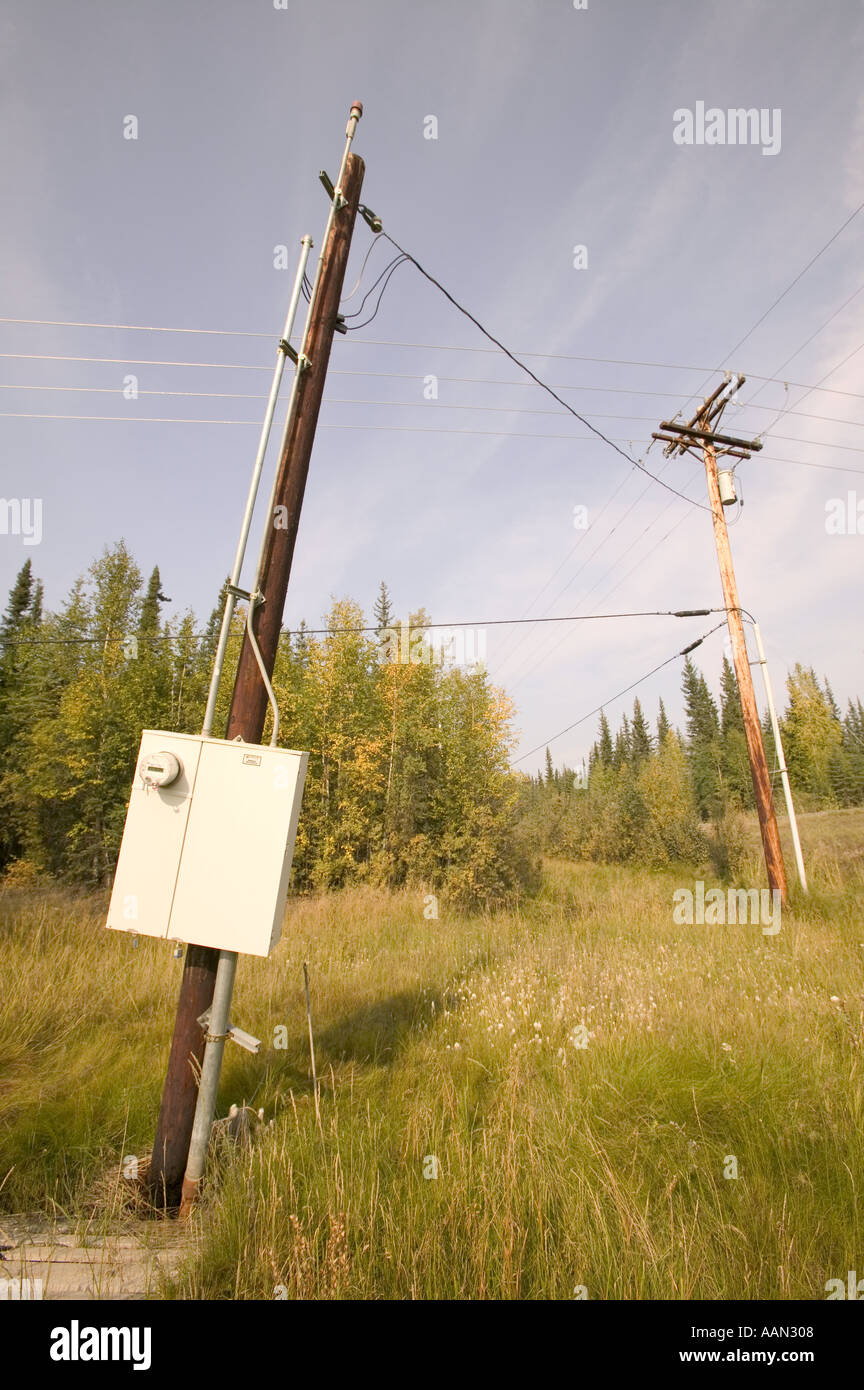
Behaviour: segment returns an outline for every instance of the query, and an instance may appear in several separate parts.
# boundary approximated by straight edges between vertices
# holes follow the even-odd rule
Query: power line
[[[850,215],[822,247],[812,257],[737,343],[727,352],[719,366],[709,373],[709,377],[716,371],[721,371],[729,359],[752,335],[807,272],[840,235],[851,222],[864,208],[863,201]],[[681,409],[686,414],[687,404],[703,392],[708,382],[707,378],[702,386]],[[797,352],[791,356],[797,356]],[[752,377],[753,373],[747,374]]]
[[[565,409],[634,467],[638,467],[661,486],[681,497],[685,496],[646,469],[643,462],[634,459],[570,405],[486,328],[433,276],[412,256],[408,253],[386,232],[381,233],[432,284],[436,287],[455,308],[477,327],[480,332]],[[690,504],[704,510],[711,510],[693,499],[686,498]]]
[[[592,551],[585,558],[576,570],[550,601],[547,612],[558,603],[568,589],[607,543],[650,489],[650,485],[646,485],[630,505],[599,540]],[[515,645],[507,656],[507,662],[511,662],[524,644],[528,633]],[[522,659],[513,675],[519,672],[531,655],[530,650]]]
[[[502,414],[528,414],[561,418],[563,412],[516,406],[494,406],[439,402],[432,406],[426,401],[373,400],[361,398],[342,398],[325,396],[323,403],[333,405],[352,405],[401,409],[421,409],[432,412],[439,410]],[[234,399],[267,399],[265,395],[253,393],[205,392],[183,392],[167,390],[138,388],[133,399],[143,396],[161,396],[173,398]],[[123,387],[93,387],[4,383],[0,383],[0,389],[69,392],[88,394],[125,394]],[[854,446],[823,440],[805,439],[795,436],[772,435],[774,439],[816,447],[835,448],[864,454],[864,447]],[[595,413],[595,418],[643,423],[653,421],[656,417],[623,414],[619,412]],[[141,417],[62,416],[58,418],[98,419],[103,418],[136,420]],[[539,438],[562,438],[543,434],[529,436]],[[36,418],[54,418],[47,414]],[[0,412],[1,415],[14,413]]]
[[[0,390],[56,392],[91,394],[118,394],[130,399],[146,396],[177,398],[267,400],[266,393],[186,391],[150,388],[136,388],[134,396],[126,397],[126,388],[8,382],[0,384]],[[343,398],[324,396],[324,404],[353,405],[391,408],[422,409],[430,413],[438,411],[467,411],[481,413],[512,414],[526,414],[559,418],[566,412],[519,406],[480,405],[436,400],[433,406],[429,401],[356,398]],[[822,447],[841,448],[857,452],[864,452],[864,448],[839,444],[829,441],[805,439],[795,436],[773,435],[776,439]],[[592,412],[595,418],[643,423],[654,421],[656,417],[635,415],[619,412]],[[864,428],[864,422],[845,421],[798,412],[784,411],[783,414],[797,414],[804,418]],[[776,407],[756,407],[774,411]],[[559,388],[564,389],[592,389],[588,388]]]
[[[458,620],[453,622],[430,622],[414,623],[397,621],[388,625],[377,624],[342,627],[280,629],[280,636],[332,635],[358,633],[380,633],[384,631],[395,631],[404,626],[414,633],[432,629],[481,628],[529,623],[559,622],[575,622],[643,618],[648,616],[686,618],[708,615],[726,610],[714,607],[690,609],[634,611],[551,617]],[[61,638],[45,637],[29,639],[11,639],[1,646],[17,645],[125,643],[133,636],[137,642],[179,641],[215,639],[214,634],[205,632],[168,634],[122,634],[116,637],[105,636]]]
[[[582,597],[580,604],[584,603],[609,576],[624,557],[632,553],[633,549],[654,526],[658,524],[675,503],[669,502],[662,509],[634,539],[628,542],[610,566]],[[508,680],[520,677],[510,688],[514,690],[526,680],[529,672],[523,669],[529,664],[534,672],[557,651],[566,639],[566,634],[558,642],[554,642],[543,650],[535,649],[534,653],[527,652]],[[612,590],[619,588],[629,575],[645,561],[668,537],[672,530],[686,519],[686,513],[645,554],[638,558]],[[553,602],[557,602],[602,546],[598,547],[559,593]],[[607,535],[606,540],[610,539],[613,532],[622,523],[645,494],[645,489]]]
[[[644,675],[565,728],[556,733],[513,761],[515,765],[545,748],[567,733],[602,711],[604,708],[649,679],[665,667],[696,648],[717,630],[725,625],[721,622],[683,649],[669,657]]]
[[[524,611],[525,616],[530,610],[568,562],[576,551],[584,541],[592,526],[581,533],[562,561],[537,592]],[[633,475],[631,471],[624,477],[603,504],[593,524],[596,527],[610,505],[627,484]],[[521,644],[517,642],[515,647],[505,654],[503,658],[505,663],[510,660]]]
[[[361,432],[367,431],[461,435],[510,439],[525,439],[573,442],[587,441],[590,437],[521,431],[480,430],[461,428],[387,425],[383,424],[340,424],[320,422],[318,428],[325,430]],[[80,415],[45,412],[0,412],[0,418],[4,418],[132,423],[158,423],[231,426],[260,426],[260,420],[248,420],[188,417],[155,417],[124,415]],[[862,475],[864,470],[831,464],[818,464],[807,461],[760,455],[760,460]],[[695,505],[700,505],[684,494],[669,488],[676,496]],[[638,465],[639,472],[647,472]],[[621,442],[631,442],[623,437]],[[809,443],[803,440],[795,442]]]
[[[111,323],[90,321],[45,320],[43,319],[0,316],[0,322],[5,323],[23,325],[105,329],[123,331],[134,331],[185,334],[261,338],[269,338],[277,342],[277,334],[236,330],[189,328],[185,327]]]
[[[723,360],[724,365],[729,359],[752,335],[816,262],[841,234],[845,229],[861,212],[864,206],[862,201],[823,246],[818,250],[752,326],[725,356]]]
[[[864,342],[850,352],[821,378],[820,385],[841,368],[864,348]],[[760,432],[762,436],[769,434],[773,428],[784,416],[785,409],[781,408],[773,421]],[[804,399],[817,388],[808,388],[799,399],[795,402],[796,406],[801,404]]]
[[[0,358],[15,360],[61,361],[129,365],[171,366],[219,370],[273,371],[270,366],[257,364],[153,359],[138,359],[127,357],[99,357],[69,354],[49,354],[10,352],[0,352]],[[627,365],[702,372],[713,369],[688,367],[682,364],[668,364],[550,354],[522,353],[526,357],[543,356],[562,360],[583,361],[613,365]],[[759,375],[751,372],[747,376],[750,380],[843,396],[864,400],[864,393],[824,387]],[[554,390],[578,390],[659,396],[679,398],[681,392],[648,392],[630,388],[617,388],[589,385],[571,386],[556,386]],[[377,346],[425,347],[451,351],[494,353],[494,349],[472,348],[451,348],[436,344],[402,344],[353,339],[349,336],[345,341]],[[473,382],[497,385],[528,385],[518,381],[441,376],[441,380],[456,382]],[[335,369],[333,374],[388,377],[416,380],[418,374],[379,373]],[[191,330],[160,329],[155,331],[199,331]],[[248,334],[252,336],[268,337],[272,335]],[[773,407],[754,407],[768,410]],[[113,325],[94,325],[108,327]]]

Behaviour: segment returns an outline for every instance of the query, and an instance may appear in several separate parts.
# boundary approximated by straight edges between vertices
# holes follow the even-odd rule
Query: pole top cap
[[[359,120],[363,114],[363,104],[360,102],[353,102],[350,111],[351,118],[355,116]]]

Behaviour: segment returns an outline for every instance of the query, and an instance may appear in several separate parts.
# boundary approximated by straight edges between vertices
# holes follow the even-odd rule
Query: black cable
[[[351,319],[359,317],[366,302],[387,272],[403,260],[402,256],[395,256],[384,268],[366,294],[363,298],[357,311],[343,316],[345,320]]]
[[[381,232],[395,248],[416,267],[418,271],[444,295],[453,306],[478,328],[480,332],[565,409],[633,466],[639,469],[667,490],[696,507],[711,512],[709,507],[682,493],[645,468],[643,463],[634,459],[580,414],[489,331],[433,276],[411,255],[405,251],[387,232]]]
[[[539,744],[535,748],[515,759],[513,765],[524,760],[545,748],[562,736],[602,711],[607,705],[612,703],[647,680],[669,664],[692,651],[725,624],[721,622],[683,649],[665,660],[631,684],[564,729]]]
[[[370,317],[360,324],[350,325],[349,332],[357,331],[364,328],[374,320],[380,309],[384,293],[394,272],[410,258],[403,255],[394,259],[394,261],[390,263],[389,272],[382,286],[373,312]]]
[[[502,625],[572,622],[657,616],[683,618],[708,615],[715,612],[726,612],[724,608],[702,608],[700,609],[662,610],[521,618],[488,620],[461,620],[453,622],[430,622],[407,624],[413,632],[436,628],[447,629],[466,627],[481,628]],[[113,638],[93,637],[13,639],[2,645],[6,646],[19,645],[94,643],[106,641],[125,643],[132,635],[140,642],[202,640],[213,635],[205,633],[148,635],[128,634]],[[303,635],[323,635],[357,633],[376,633],[399,624],[318,628],[280,629],[280,636]]]

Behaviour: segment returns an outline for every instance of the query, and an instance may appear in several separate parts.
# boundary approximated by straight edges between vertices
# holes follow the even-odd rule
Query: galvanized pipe
[[[196,1198],[205,1167],[217,1097],[224,1048],[230,1023],[229,1012],[238,959],[237,952],[220,951],[203,1063],[190,1145],[182,1191],[181,1216],[187,1215]]]
[[[293,423],[300,377],[308,362],[306,350],[316,294],[321,276],[328,240],[336,212],[341,205],[341,185],[356,126],[362,114],[362,105],[356,102],[352,107],[346,131],[346,143],[322,241],[303,331],[301,347],[292,382],[282,440],[282,451]],[[253,596],[257,593],[267,547],[269,526],[272,524],[278,476],[274,480],[268,508],[268,518],[259,553],[254,582],[251,588]]]
[[[281,451],[284,452],[285,443],[293,425],[300,378],[309,361],[306,351],[316,295],[321,276],[328,240],[335,215],[343,203],[341,188],[348,157],[358,122],[362,115],[362,104],[356,102],[352,105],[346,129],[346,141],[330,207],[309,301],[297,363],[292,381],[282,438]],[[272,485],[265,528],[262,537],[246,622],[246,632],[264,684],[273,714],[273,728],[270,741],[272,746],[277,744],[279,727],[279,712],[276,697],[264,666],[254,629],[256,609],[259,605],[260,583],[269,537],[269,529],[273,522],[278,475],[278,471]]]
[[[751,619],[769,707],[772,728],[790,827],[799,881],[804,892],[808,893],[808,888],[798,827],[782,743],[779,725],[767,663],[758,623]]]
[[[239,585],[252,520],[287,353],[287,349],[294,323],[309,255],[313,242],[309,236],[303,236],[301,243],[301,253],[284,328],[277,352],[277,360],[259,440],[248,496],[229,584],[205,712],[202,732],[205,737],[211,734],[219,688],[237,597],[231,590]]]

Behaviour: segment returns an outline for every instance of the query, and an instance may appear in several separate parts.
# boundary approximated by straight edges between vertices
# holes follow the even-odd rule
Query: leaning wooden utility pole
[[[718,560],[739,695],[769,887],[779,892],[782,903],[787,901],[787,885],[782,850],[773,802],[772,790],[753,684],[718,475],[717,452],[739,459],[749,458],[751,452],[762,448],[760,441],[749,441],[718,433],[716,427],[731,393],[731,380],[727,379],[705,400],[689,425],[663,422],[653,438],[665,440],[667,456],[699,447],[703,457]],[[745,378],[740,375],[732,389],[736,391],[744,384]]]
[[[363,106],[356,102],[351,108],[342,163],[331,197],[330,214],[310,297],[309,309],[299,354],[283,344],[296,367],[278,467],[255,582],[248,594],[234,587],[226,607],[226,631],[237,597],[248,599],[247,623],[232,696],[226,737],[255,743],[262,737],[269,698],[274,706],[274,740],[279,726],[270,681],[275,664],[284,607],[311,454],[365,169],[364,161],[349,150]],[[209,1131],[227,1028],[227,1015],[237,954],[190,945],[187,954],[149,1177],[150,1191],[160,1205],[175,1206],[182,1192],[186,1208],[195,1198]],[[194,1144],[193,1129],[200,1133],[194,1173],[189,1174],[190,1142]],[[206,1031],[199,1019],[213,1006]]]

